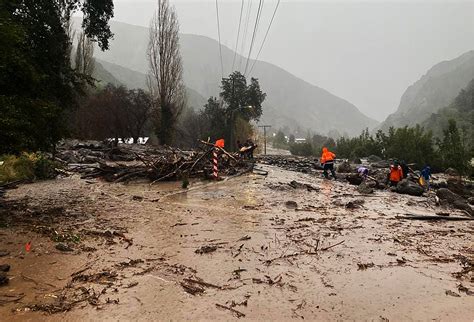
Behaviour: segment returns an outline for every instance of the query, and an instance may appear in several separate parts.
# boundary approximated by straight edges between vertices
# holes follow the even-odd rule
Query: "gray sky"
[[[282,1],[259,59],[273,63],[313,84],[323,88],[353,103],[364,113],[378,120],[382,120],[397,109],[401,96],[407,87],[417,80],[431,67],[440,61],[452,59],[474,48],[474,1],[436,0],[402,1],[364,1],[348,0],[316,1]],[[170,0],[177,8],[182,32],[203,35],[217,39],[216,7],[214,0]],[[147,27],[156,5],[156,0],[115,0],[115,20]],[[234,49],[237,34],[241,0],[218,0],[220,14],[222,43]],[[255,45],[258,50],[268,26],[276,1],[265,0]],[[252,0],[250,28],[252,28],[259,0]],[[224,66],[229,72],[231,66]],[[245,0],[246,7],[250,0]],[[248,46],[243,52],[248,53]]]

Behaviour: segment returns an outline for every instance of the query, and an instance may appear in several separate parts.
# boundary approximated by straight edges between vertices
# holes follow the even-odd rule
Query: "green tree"
[[[248,123],[253,120],[258,121],[262,113],[262,104],[265,100],[266,94],[261,91],[259,83],[257,79],[251,78],[249,86],[247,80],[240,72],[237,71],[222,79],[220,97],[223,103],[219,103],[216,98],[211,97],[205,107],[203,113],[210,122],[210,137],[217,138],[224,138],[227,146],[233,149],[235,145],[236,138],[243,135],[236,135],[236,124],[239,123],[239,129],[245,128],[247,133],[250,126],[244,126],[243,122]]]
[[[444,131],[444,136],[442,140],[438,142],[439,150],[442,159],[443,165],[446,168],[451,167],[456,169],[462,173],[466,173],[469,168],[469,162],[471,158],[466,147],[462,141],[460,132],[458,128],[455,120],[451,119],[448,122],[448,127]]]
[[[113,0],[93,1],[72,0],[68,1],[34,0],[3,0],[0,4],[0,65],[0,142],[0,153],[17,153],[22,150],[51,149],[54,145],[66,132],[64,119],[65,111],[73,106],[77,95],[82,94],[86,83],[86,78],[72,68],[70,56],[71,43],[68,35],[69,21],[72,14],[79,10],[84,14],[83,26],[86,36],[97,42],[102,49],[108,49],[108,42],[112,35],[107,23],[113,14]]]
[[[273,138],[273,146],[274,148],[283,149],[287,149],[288,147],[288,143],[286,139],[285,135],[280,129]]]

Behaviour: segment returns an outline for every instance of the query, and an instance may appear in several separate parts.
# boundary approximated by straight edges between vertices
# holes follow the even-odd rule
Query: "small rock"
[[[345,161],[340,164],[339,164],[337,168],[337,172],[342,173],[350,173],[354,171],[354,170],[349,163]]]
[[[354,164],[358,165],[362,164],[362,162],[360,158],[354,158],[351,162]]]
[[[356,264],[358,265],[358,270],[367,270],[365,269],[373,267],[376,265],[372,262],[370,263],[360,263]]]
[[[1,266],[0,264],[0,272],[8,272],[10,269],[10,265],[6,264],[2,264]]]
[[[357,200],[350,201],[347,203],[346,203],[345,207],[348,209],[355,209],[360,208],[361,205],[364,204],[365,201],[362,199],[355,199]]]
[[[57,243],[59,244],[56,244],[55,248],[58,250],[65,252],[69,252],[73,251],[73,247],[72,249],[68,244],[61,243]]]
[[[3,285],[7,284],[9,280],[9,278],[7,277],[5,272],[0,272],[0,286]]]
[[[361,177],[357,174],[349,174],[344,178],[352,185],[360,185],[362,182],[363,181]]]
[[[357,188],[357,191],[362,194],[372,194],[374,192],[373,188],[369,187],[366,182],[362,182]]]
[[[286,207],[292,209],[296,209],[298,206],[297,202],[293,201],[286,201],[285,204]]]
[[[0,257],[8,256],[10,253],[10,252],[4,250],[0,250]]]
[[[467,200],[470,205],[474,205],[474,197],[469,197],[471,198],[467,198],[469,199]]]
[[[143,201],[144,198],[141,196],[134,195],[132,198],[133,201]]]

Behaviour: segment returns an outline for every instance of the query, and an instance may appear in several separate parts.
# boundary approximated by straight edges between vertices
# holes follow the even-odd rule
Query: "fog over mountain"
[[[399,107],[396,112],[390,115],[379,127],[383,130],[387,130],[390,126],[397,127],[401,127],[406,125],[413,126],[418,123],[422,123],[430,117],[433,113],[437,113],[440,109],[446,107],[451,104],[460,91],[466,87],[470,81],[474,79],[474,51],[470,51],[452,60],[440,62],[431,68],[418,80],[413,85],[409,86],[401,98]]]
[[[403,92],[431,67],[441,61],[453,59],[474,48],[474,1],[443,0],[391,1],[353,1],[349,0],[321,1],[292,1],[282,1],[260,58],[274,64],[303,79],[351,102],[366,114],[381,121],[397,109]],[[215,0],[170,0],[177,7],[182,33],[203,35],[217,40]],[[156,0],[115,0],[115,20],[147,27],[156,5]],[[238,26],[241,1],[229,0],[219,0],[222,43],[230,48],[234,49]],[[268,0],[264,2],[263,14],[256,37],[256,47],[260,46],[276,2]],[[253,0],[251,11],[253,20],[259,2]],[[248,54],[248,45],[238,49],[239,53]],[[229,73],[232,63],[224,64],[225,73]],[[251,35],[248,31],[246,44]],[[260,67],[257,63],[255,71]]]
[[[264,62],[259,62],[252,75],[259,79],[263,90],[269,95],[263,105],[264,111],[262,121],[271,124],[276,128],[288,127],[293,131],[299,130],[300,135],[305,135],[307,130],[323,134],[336,130],[341,134],[358,135],[362,129],[374,127],[377,122],[364,115],[351,103],[334,95],[323,89],[313,85],[272,64]],[[148,42],[148,32],[147,28],[111,21],[111,27],[116,37],[111,43],[110,50],[104,52],[96,51],[96,56],[105,68],[124,84],[134,84],[138,87],[143,87],[144,77],[148,70],[148,63],[146,57],[146,50]],[[196,91],[203,97],[217,96],[220,91],[219,86],[221,77],[219,52],[214,49],[219,46],[216,41],[207,37],[188,34],[180,34],[181,53],[183,57],[184,79],[186,86]],[[234,52],[230,49],[222,45],[222,53],[224,64],[232,64]],[[238,55],[236,61],[245,63],[245,58]],[[130,76],[126,75],[128,68]],[[249,65],[254,64],[251,59]],[[190,101],[197,102],[196,98]]]

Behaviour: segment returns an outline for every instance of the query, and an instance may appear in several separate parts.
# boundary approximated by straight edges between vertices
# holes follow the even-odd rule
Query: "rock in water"
[[[10,265],[6,264],[2,264],[1,266],[0,264],[0,272],[8,272],[10,269]]]
[[[385,160],[381,160],[383,161],[379,161],[372,164],[372,167],[377,168],[389,168],[390,166],[390,162]]]
[[[424,190],[421,186],[408,180],[405,179],[400,182],[399,182],[397,186],[396,191],[401,194],[406,194],[414,196],[420,196],[423,194]]]
[[[436,195],[442,200],[446,200],[447,202],[451,204],[458,200],[464,200],[462,197],[457,194],[446,188],[441,188],[436,191]]]
[[[2,272],[0,272],[0,286],[8,283],[9,279],[6,275],[6,273]]]
[[[298,206],[298,204],[294,201],[286,201],[285,206],[290,209],[296,209]]]
[[[352,185],[360,185],[362,182],[362,178],[357,174],[348,174],[350,175],[346,175],[346,180]]]
[[[354,171],[351,166],[348,162],[344,161],[337,167],[337,172],[342,173],[350,173]]]
[[[474,197],[470,197],[469,199],[468,197],[468,202],[470,205],[474,205]]]
[[[448,168],[447,170],[446,168],[445,174],[452,176],[459,176],[459,174],[457,170],[452,168]]]
[[[357,191],[362,194],[372,194],[374,192],[373,188],[369,187],[366,182],[362,182],[357,188]]]
[[[372,163],[381,161],[383,160],[379,157],[375,155],[372,155],[368,157],[368,161]]]
[[[436,193],[439,199],[444,200],[451,204],[454,208],[466,211],[469,215],[473,216],[474,212],[472,208],[464,198],[446,188],[440,188]]]

